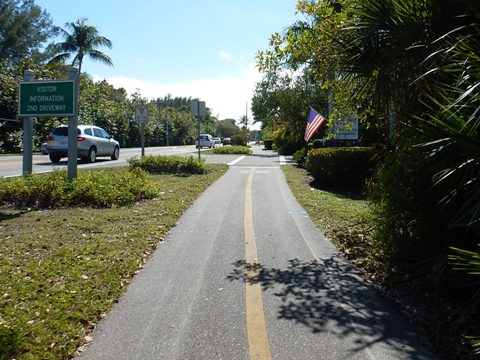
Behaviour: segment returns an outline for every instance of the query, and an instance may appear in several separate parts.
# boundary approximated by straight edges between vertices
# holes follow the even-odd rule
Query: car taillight
[[[47,141],[52,141],[55,139],[51,136],[48,136],[47,139]]]
[[[80,142],[85,140],[85,137],[79,136],[78,135],[77,140]]]

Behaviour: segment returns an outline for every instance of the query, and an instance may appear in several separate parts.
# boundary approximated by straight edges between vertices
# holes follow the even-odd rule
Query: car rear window
[[[52,132],[53,135],[64,136],[68,136],[68,127],[64,126],[66,127],[61,127],[55,128]],[[80,130],[78,128],[77,130],[77,134],[80,134]]]

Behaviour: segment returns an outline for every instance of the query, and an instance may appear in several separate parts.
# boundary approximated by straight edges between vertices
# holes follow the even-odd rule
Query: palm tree
[[[64,41],[53,45],[51,49],[56,55],[48,63],[60,62],[64,62],[69,59],[72,54],[75,54],[71,65],[77,65],[79,70],[79,74],[81,74],[82,64],[85,55],[87,55],[93,60],[102,62],[110,66],[113,66],[112,60],[109,56],[98,50],[96,48],[103,46],[110,48],[112,47],[112,42],[108,39],[100,35],[98,31],[95,27],[88,24],[86,18],[82,18],[74,22],[65,23],[66,28],[72,32],[69,32],[59,27],[55,28],[64,37]]]

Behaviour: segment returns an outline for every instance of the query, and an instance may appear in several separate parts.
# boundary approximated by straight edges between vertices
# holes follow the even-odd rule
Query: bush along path
[[[298,201],[321,230],[351,262],[361,269],[369,279],[379,287],[392,301],[397,303],[411,322],[444,359],[476,359],[473,335],[478,334],[478,292],[473,298],[460,284],[475,284],[475,277],[458,271],[449,274],[444,264],[439,264],[438,269],[439,274],[443,274],[444,283],[438,283],[438,274],[423,272],[402,272],[389,261],[382,238],[378,238],[378,215],[365,195],[358,191],[341,191],[336,189],[320,187],[306,170],[293,166],[282,166],[283,170],[291,189]],[[451,291],[444,292],[447,286]],[[476,255],[472,251],[471,258]]]

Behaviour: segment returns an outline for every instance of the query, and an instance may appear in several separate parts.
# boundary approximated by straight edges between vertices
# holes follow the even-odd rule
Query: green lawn
[[[374,276],[379,267],[373,248],[372,237],[375,223],[373,214],[366,198],[359,193],[338,192],[319,189],[312,185],[313,178],[303,169],[290,165],[282,167],[290,188],[297,200],[308,213],[311,219],[350,261]]]
[[[151,175],[159,188],[160,194],[156,199],[142,201],[132,206],[103,209],[84,207],[66,208],[38,211],[6,209],[0,210],[0,359],[60,359],[74,356],[78,348],[90,340],[89,336],[96,322],[106,313],[125,291],[129,283],[180,216],[203,191],[226,171],[226,165],[212,165],[214,171],[205,175],[178,176],[174,175]]]

